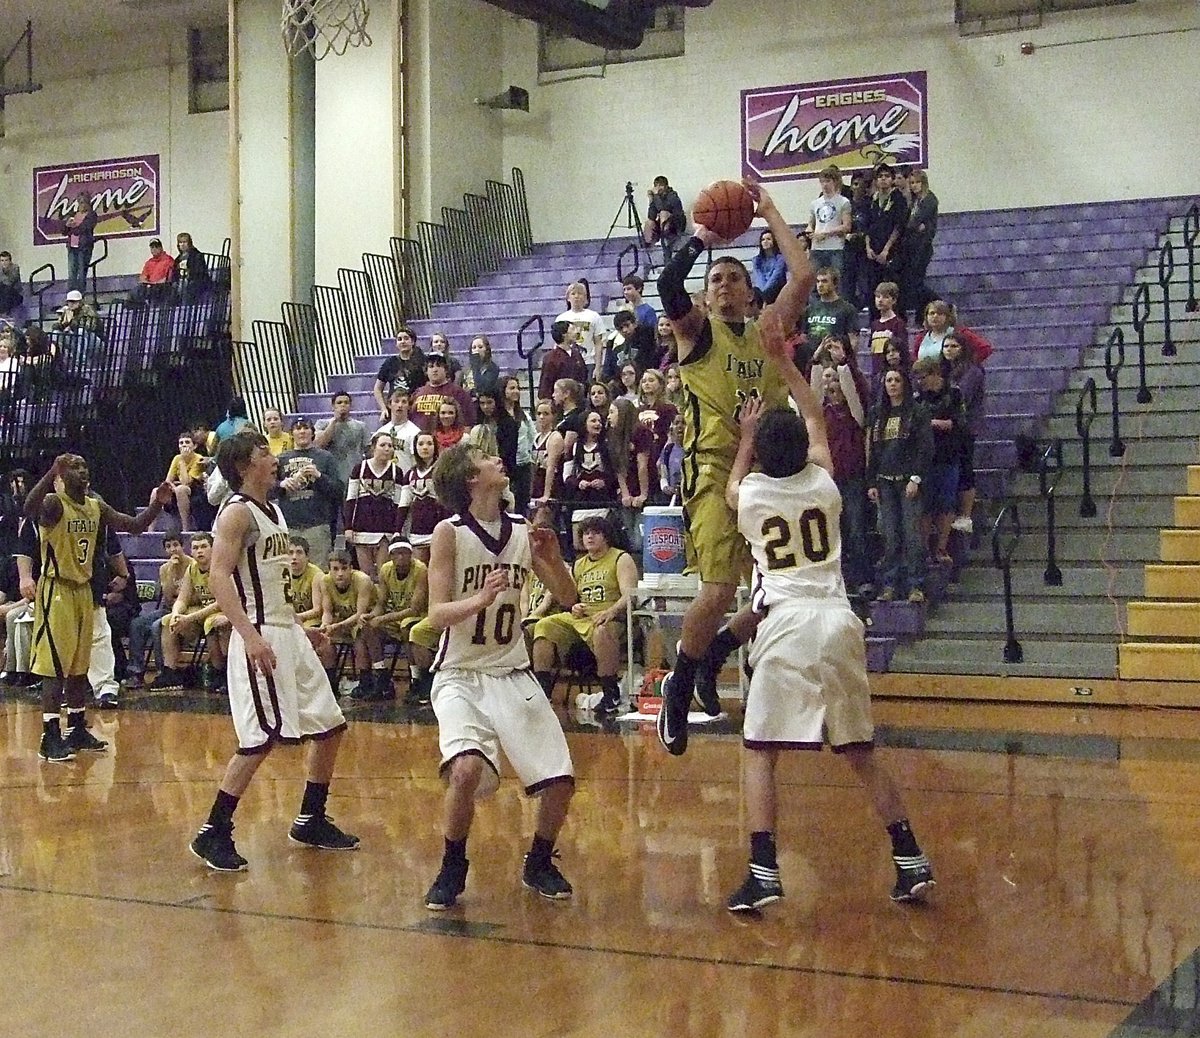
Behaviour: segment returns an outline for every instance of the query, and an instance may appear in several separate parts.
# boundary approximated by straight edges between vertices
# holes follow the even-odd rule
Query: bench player
[[[775,846],[776,812],[775,768],[781,751],[820,748],[826,741],[847,760],[889,833],[897,879],[890,898],[896,902],[922,901],[934,884],[932,869],[913,833],[901,795],[890,773],[874,755],[863,625],[850,607],[841,573],[840,496],[832,477],[833,464],[820,405],[788,353],[779,319],[763,317],[762,344],[800,407],[802,418],[789,409],[761,410],[758,400],[749,402],[740,416],[742,438],[727,488],[727,501],[751,550],[755,564],[753,606],[762,616],[749,654],[752,673],[744,719],[743,785],[751,834],[748,874],[742,886],[726,902],[730,912],[754,911],[783,897]],[[756,460],[760,471],[750,472]]]
[[[664,682],[664,707],[657,718],[660,741],[674,755],[685,753],[687,742],[687,712],[696,684],[697,667],[712,644],[750,562],[747,550],[725,498],[725,488],[738,446],[738,410],[747,399],[759,398],[769,407],[784,406],[788,392],[778,372],[768,367],[761,349],[757,324],[747,320],[753,289],[745,266],[734,257],[717,257],[706,274],[704,308],[695,306],[684,282],[702,251],[721,240],[705,227],[696,226],[696,235],[677,251],[657,282],[665,313],[675,333],[682,381],[685,428],[682,489],[688,569],[699,574],[701,591],[684,616],[680,648],[675,669]],[[774,303],[762,312],[775,315],[788,332],[797,326],[815,281],[805,245],[795,236],[763,187],[746,183],[757,204],[757,214],[767,222],[786,261],[789,279]],[[720,713],[720,701],[704,703],[709,713]],[[705,682],[711,699],[715,699],[715,683]]]

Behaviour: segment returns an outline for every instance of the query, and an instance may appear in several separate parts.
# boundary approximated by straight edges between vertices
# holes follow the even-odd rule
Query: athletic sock
[[[719,672],[731,654],[738,648],[741,643],[727,625],[723,625],[710,645],[705,658],[715,673]]]
[[[329,783],[318,783],[307,781],[305,787],[300,812],[300,816],[319,816],[324,815],[329,788]]]
[[[67,717],[69,729],[80,728],[86,728],[86,709],[68,709]]]
[[[778,869],[774,832],[768,831],[752,832],[750,838],[750,859],[751,863],[766,869]]]
[[[443,862],[446,864],[461,864],[466,862],[466,850],[467,838],[465,837],[459,840],[444,839],[444,853]]]
[[[217,827],[231,824],[233,815],[238,805],[240,798],[222,790],[218,790],[215,800],[208,819],[208,824]]]
[[[680,647],[677,652],[677,659],[672,678],[673,687],[678,687],[690,691],[695,687],[695,672],[698,660],[690,656]]]
[[[543,672],[539,673],[535,672],[535,676],[542,688],[547,698],[552,699],[553,692],[555,685],[555,675],[551,672]]]
[[[909,822],[905,817],[889,824],[887,830],[892,842],[893,855],[899,857],[919,857],[922,852]]]
[[[535,834],[532,841],[530,849],[528,853],[528,859],[533,862],[550,862],[554,847],[554,842]]]

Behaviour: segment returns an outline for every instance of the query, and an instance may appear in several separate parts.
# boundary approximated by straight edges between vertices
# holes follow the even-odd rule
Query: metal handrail
[[[1055,437],[1046,447],[1038,461],[1039,493],[1045,502],[1047,534],[1047,562],[1043,577],[1044,583],[1049,586],[1062,586],[1063,577],[1056,558],[1056,524],[1055,491],[1063,472],[1063,445],[1061,439]]]
[[[1076,429],[1082,443],[1083,473],[1083,491],[1080,507],[1080,517],[1091,518],[1097,516],[1097,507],[1091,492],[1090,435],[1091,425],[1098,413],[1097,402],[1097,385],[1094,378],[1089,377],[1081,388],[1076,407]],[[1084,412],[1085,400],[1089,406],[1086,416]]]
[[[1184,217],[1184,242],[1188,256],[1188,294],[1186,309],[1187,313],[1196,313],[1200,308],[1196,294],[1196,243],[1200,235],[1200,203],[1193,203]]]
[[[531,413],[536,412],[536,391],[534,383],[534,376],[535,358],[545,343],[545,324],[542,315],[534,315],[525,321],[517,331],[517,352],[519,357],[526,361],[528,376],[528,389]],[[524,344],[524,333],[535,324],[537,328],[537,341],[526,351]]]
[[[633,255],[633,264],[632,268],[628,273],[636,274],[640,269],[640,252],[636,240],[630,242],[620,253],[617,258],[617,279],[618,283],[623,283],[626,273],[623,267],[623,261],[625,256],[631,252]]]
[[[98,306],[97,276],[96,269],[99,264],[109,258],[109,251],[108,240],[105,238],[100,238],[96,240],[103,248],[103,252],[98,256],[93,256],[88,268],[91,279],[91,292],[94,306]]]
[[[43,325],[45,317],[43,295],[56,284],[56,271],[53,263],[48,262],[32,271],[28,278],[28,286],[31,298],[37,300],[38,314],[38,326]],[[42,283],[40,288],[35,287],[34,278],[43,271],[48,271],[50,275],[49,280]]]
[[[1003,577],[1006,629],[1006,640],[1002,658],[1007,663],[1023,663],[1023,649],[1015,635],[1015,630],[1011,573],[1011,562],[1022,533],[1017,501],[1009,501],[1002,507],[993,524],[991,540],[994,565],[1001,571]],[[1006,532],[1011,536],[1007,544],[1003,544],[1003,536]]]
[[[1158,276],[1163,295],[1164,315],[1164,338],[1162,352],[1163,356],[1177,356],[1177,349],[1173,340],[1171,318],[1170,281],[1175,269],[1174,248],[1168,237],[1161,246],[1158,259]]]
[[[1151,310],[1150,295],[1150,283],[1142,282],[1136,289],[1131,308],[1132,323],[1138,338],[1139,387],[1136,398],[1138,403],[1144,404],[1152,402],[1153,398],[1147,383],[1146,364],[1146,324]]]
[[[1109,456],[1114,457],[1124,457],[1126,446],[1120,437],[1120,407],[1118,391],[1119,374],[1125,362],[1125,347],[1123,331],[1120,327],[1115,327],[1110,335],[1105,347],[1105,373],[1110,384],[1112,407],[1112,437],[1109,448]],[[1113,364],[1113,352],[1115,348],[1117,361]]]

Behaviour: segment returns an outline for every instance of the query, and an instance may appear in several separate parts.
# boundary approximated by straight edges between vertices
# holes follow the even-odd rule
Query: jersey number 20
[[[503,646],[512,642],[516,626],[517,606],[512,603],[504,603],[496,610],[491,642]],[[479,611],[471,643],[475,645],[487,645],[489,641],[487,629],[489,609]]]
[[[797,558],[793,551],[787,550],[793,541],[793,526],[781,516],[772,516],[763,522],[761,530],[763,536],[768,538],[764,546],[768,561],[768,570],[790,569],[797,567]],[[802,512],[797,523],[803,555],[813,563],[821,562],[828,558],[830,551],[828,521],[824,512],[817,508],[810,508]]]

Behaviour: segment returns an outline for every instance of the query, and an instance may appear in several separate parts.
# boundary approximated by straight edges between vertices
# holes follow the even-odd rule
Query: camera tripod
[[[625,185],[625,193],[603,242],[596,256],[597,261],[603,255],[617,226],[624,217],[626,222],[624,227],[635,231],[640,236],[642,223],[634,197],[634,190],[632,181],[627,181]]]

